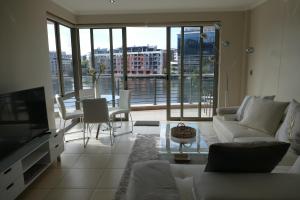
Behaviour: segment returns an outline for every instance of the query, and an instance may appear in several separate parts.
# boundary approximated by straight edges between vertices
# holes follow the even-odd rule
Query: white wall
[[[0,36],[0,93],[25,89],[41,86],[45,86],[49,126],[51,128],[55,128],[53,108],[53,98],[49,62],[48,40],[47,35],[46,13],[47,9],[51,3],[47,0],[10,0],[1,3],[0,10],[0,28],[1,26]]]
[[[300,92],[299,88],[300,84],[300,15],[300,1],[296,0],[269,0],[251,11],[250,21],[250,31],[249,46],[253,46],[255,48],[255,52],[249,56],[248,71],[247,93],[256,95],[275,94],[278,100],[287,101],[291,100],[293,98],[300,100]],[[253,70],[253,76],[250,75],[250,70]]]

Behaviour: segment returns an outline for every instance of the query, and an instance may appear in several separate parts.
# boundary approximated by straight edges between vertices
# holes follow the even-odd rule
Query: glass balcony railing
[[[167,104],[167,75],[140,75],[132,75],[128,77],[127,84],[128,88],[131,92],[131,105],[132,107],[161,105],[162,106]],[[186,83],[183,88],[184,92],[184,104],[187,104],[198,106],[200,101],[202,108],[206,107],[213,108],[213,100],[214,78],[213,74],[202,74],[202,84],[200,83],[199,78],[192,75],[185,75],[184,80]],[[172,75],[169,77],[173,80],[170,82],[171,86],[171,100],[172,105],[180,104],[180,97],[181,93],[180,82],[181,81],[178,75]],[[110,75],[101,75],[99,83],[100,93],[104,95],[112,95],[112,89],[111,85],[112,83]],[[120,89],[124,88],[124,84],[123,79],[116,77],[115,80],[115,94],[118,95]],[[86,76],[87,77],[83,77],[83,88],[90,88],[92,85],[90,77]]]
[[[156,106],[165,107],[167,103],[167,75],[149,75],[147,76],[128,76],[128,88],[131,92],[131,107],[139,107]],[[183,97],[184,105],[196,109],[201,105],[202,111],[206,116],[211,117],[212,115],[213,101],[214,77],[210,74],[202,74],[202,85],[196,76],[190,75],[184,75],[184,86],[183,90],[184,99]],[[172,107],[180,107],[180,100],[181,90],[180,83],[181,81],[178,75],[171,75],[170,78],[171,89],[170,94],[171,99],[170,99]],[[99,82],[100,92],[103,95],[112,95],[111,82],[111,76],[102,75]],[[67,111],[75,110],[76,102],[75,97],[71,97],[64,100]],[[122,78],[115,78],[115,94],[118,95],[120,89],[124,88],[124,83]],[[83,88],[91,88],[92,86],[90,75],[83,78]],[[55,112],[59,111],[57,106],[55,103]]]

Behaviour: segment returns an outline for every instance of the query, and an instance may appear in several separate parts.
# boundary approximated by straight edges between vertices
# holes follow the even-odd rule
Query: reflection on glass
[[[200,27],[184,27],[184,44],[183,48],[184,54],[184,58],[183,63],[184,69],[183,90],[184,88],[183,97],[183,104],[184,102],[183,115],[185,117],[199,117],[198,107],[200,100],[200,74],[201,69],[200,60],[201,45],[200,40],[200,31],[201,31]],[[180,50],[181,48],[180,44],[179,46]]]
[[[80,50],[81,61],[82,79],[82,84],[84,89],[91,88],[92,88],[92,80],[91,76],[88,75],[88,70],[91,66],[91,46],[90,29],[79,29]]]
[[[114,29],[112,30],[113,38],[113,59],[115,83],[115,94],[117,95],[119,94],[119,90],[124,88],[124,84],[123,79],[124,81],[123,64],[123,50],[122,33],[122,29],[118,28],[119,29]]]
[[[202,107],[201,112],[201,117],[205,118],[210,117],[212,117],[213,113],[214,95],[215,73],[214,75],[215,70],[216,52],[217,51],[215,37],[216,29],[215,31],[215,26],[204,26],[203,29],[203,33],[207,36],[203,38],[202,55],[202,84],[201,103]]]
[[[112,93],[112,88],[111,79],[112,75],[111,71],[110,54],[110,44],[109,29],[95,29],[93,30],[94,42],[94,52],[95,64],[94,68],[95,68],[97,72],[97,76],[100,72],[99,82],[100,92],[103,95],[111,95]]]
[[[74,79],[73,68],[72,53],[71,34],[71,29],[65,26],[61,25],[59,25],[60,35],[61,53],[62,65],[62,69],[64,84],[64,90],[65,94],[68,93],[73,92],[74,90]]]
[[[181,38],[181,28],[179,27],[173,27],[172,26],[170,36],[171,34],[170,43],[171,47],[170,52],[170,57],[171,55],[170,62],[170,113],[171,117],[179,117],[181,116],[180,112],[181,92],[181,73],[180,54],[180,50],[179,45],[180,47],[180,42],[179,38]]]
[[[171,27],[171,44],[170,81],[171,89],[170,87],[171,105],[171,117],[203,117],[201,118],[212,117],[214,81],[214,70],[216,49],[215,44],[215,28],[212,26],[205,26],[203,27],[184,27],[183,29],[184,35],[181,35],[181,27]],[[180,109],[180,103],[183,102],[183,110]],[[181,62],[182,64],[183,69],[181,69]],[[183,56],[183,60],[181,61],[182,56]],[[182,76],[183,80],[180,80]]]
[[[131,90],[132,96],[131,103],[132,105],[137,104],[166,104],[166,75],[165,77],[166,67],[165,59],[166,53],[166,27],[127,27],[127,62],[128,84],[128,89]]]
[[[49,21],[47,21],[48,39],[49,52],[50,66],[52,83],[53,91],[54,94],[60,94],[59,73],[57,57],[56,41],[55,34],[55,27],[53,22]]]

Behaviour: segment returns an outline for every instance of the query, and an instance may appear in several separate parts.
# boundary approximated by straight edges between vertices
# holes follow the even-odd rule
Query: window
[[[74,77],[74,67],[72,49],[71,28],[68,27],[51,20],[47,20],[48,39],[49,53],[49,62],[50,66],[52,83],[53,91],[54,95],[58,94],[62,96],[66,96],[65,100],[66,110],[75,110],[75,103],[74,92],[75,88]],[[55,111],[59,110],[55,104]]]
[[[64,93],[66,94],[72,92],[74,92],[74,79],[73,66],[72,53],[71,34],[71,29],[65,26],[61,25],[59,25],[60,37],[61,54],[61,58],[62,66],[61,67],[63,79]]]
[[[54,94],[59,94],[61,93],[60,88],[59,72],[57,54],[56,40],[55,33],[55,26],[53,22],[51,21],[47,21],[48,38],[49,52],[49,59],[51,74],[52,83],[53,91]]]
[[[88,69],[91,68],[91,58],[91,46],[90,29],[79,29],[80,47],[81,68],[82,76],[82,86],[84,89],[91,88],[92,88],[92,80],[91,76],[88,75]]]
[[[218,34],[213,26],[192,26],[188,27],[180,26],[149,27],[95,28],[85,28],[79,29],[80,59],[82,63],[77,63],[78,52],[72,50],[72,41],[71,37],[76,36],[77,32],[71,28],[49,20],[48,25],[49,49],[51,68],[52,83],[55,92],[63,95],[73,93],[76,88],[92,88],[96,82],[100,90],[101,95],[111,95],[114,104],[114,100],[120,89],[131,89],[131,106],[146,105],[154,105],[158,104],[165,105],[170,109],[170,118],[196,118],[201,117],[211,118],[216,97],[217,62],[218,48]],[[93,81],[88,72],[89,68],[94,68],[99,76],[99,82]],[[77,81],[77,76],[81,73],[81,81]],[[170,98],[167,105],[167,95]],[[76,76],[74,83],[74,71]],[[74,67],[73,58],[76,66]]]

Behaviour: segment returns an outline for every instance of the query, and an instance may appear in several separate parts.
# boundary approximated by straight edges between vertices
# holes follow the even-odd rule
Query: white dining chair
[[[82,131],[78,131],[70,132],[66,133],[65,129],[66,123],[66,121],[75,119],[79,119],[81,123],[83,116],[83,111],[81,110],[76,110],[71,112],[67,112],[64,102],[63,97],[57,94],[56,93],[55,98],[58,108],[60,118],[59,129],[61,129],[61,122],[63,119],[63,126],[62,128],[64,136],[68,134],[77,133]],[[84,139],[82,138],[75,138],[77,139],[66,140],[65,138],[65,142],[67,142],[75,140]]]
[[[85,99],[94,99],[95,97],[95,92],[93,88],[89,88],[91,89],[80,89],[79,92],[79,97],[81,101]]]
[[[111,145],[113,144],[112,129],[111,123],[108,110],[107,102],[105,98],[100,98],[96,99],[86,99],[82,101],[84,117],[83,119],[84,127],[84,132],[88,132],[89,131],[91,135],[91,129],[88,127],[92,124],[98,124],[98,127],[96,136],[97,140],[98,138],[100,127],[103,123],[107,124],[110,133],[110,137]]]
[[[130,112],[130,102],[131,94],[130,90],[120,90],[119,93],[119,106],[116,108],[111,108],[110,111],[110,118],[112,122],[113,132],[113,136],[116,137],[116,136],[125,134],[129,133],[133,133],[133,123],[132,116]],[[121,123],[121,125],[117,127],[113,125],[116,121],[116,116],[119,115],[121,116],[123,114],[128,114],[130,118],[131,126],[131,130],[124,132],[122,132],[117,135],[116,135],[114,130],[117,128],[121,128],[122,126],[122,117],[120,117]]]

